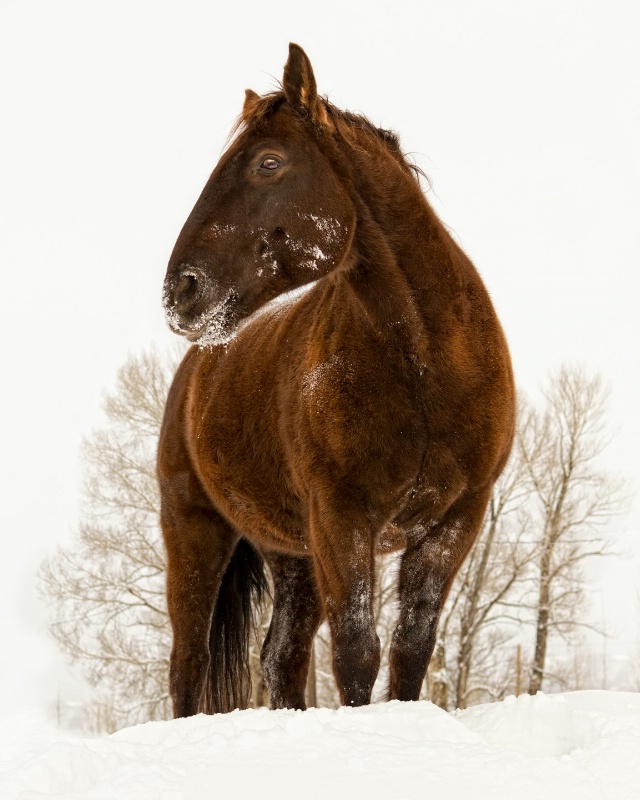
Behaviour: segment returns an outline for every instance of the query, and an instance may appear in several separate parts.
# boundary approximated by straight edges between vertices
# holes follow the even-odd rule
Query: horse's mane
[[[334,105],[324,96],[321,101],[329,117],[343,138],[353,145],[358,146],[357,139],[357,131],[362,131],[374,140],[384,145],[393,157],[419,181],[422,177],[430,185],[429,178],[419,166],[407,160],[407,155],[402,152],[398,135],[393,131],[378,127],[362,114],[340,109]],[[239,116],[231,130],[229,140],[233,139],[249,126],[258,126],[271,116],[286,100],[284,92],[280,89],[261,96],[255,96],[250,105],[249,109]]]

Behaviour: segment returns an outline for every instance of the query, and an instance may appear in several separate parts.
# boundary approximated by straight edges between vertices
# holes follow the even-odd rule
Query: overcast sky
[[[35,595],[35,571],[46,553],[70,541],[78,519],[82,473],[78,450],[80,439],[100,423],[101,394],[127,356],[149,346],[168,347],[173,341],[161,315],[160,292],[168,256],[181,226],[219,156],[247,88],[269,91],[281,76],[290,39],[304,46],[312,61],[320,90],[339,106],[365,113],[377,124],[397,130],[404,146],[431,178],[430,201],[474,261],[489,288],[510,341],[518,385],[534,396],[548,372],[567,362],[581,362],[611,384],[609,468],[628,477],[636,496],[640,477],[638,270],[640,266],[640,123],[638,14],[635,2],[430,0],[219,2],[40,2],[0,0],[1,147],[0,152],[0,254],[3,280],[1,521],[4,552],[0,562],[0,700],[17,704],[34,684],[21,677],[36,674],[38,701],[54,699],[56,693],[42,609]],[[593,591],[596,604],[610,619],[616,611],[628,619],[616,634],[622,647],[633,645],[639,571],[635,545],[640,517],[637,501],[626,518],[611,526],[625,558],[608,568]]]

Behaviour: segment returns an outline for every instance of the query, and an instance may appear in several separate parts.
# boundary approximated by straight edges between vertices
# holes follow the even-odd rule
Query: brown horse
[[[501,327],[478,273],[425,201],[416,172],[404,159],[396,136],[318,96],[311,65],[301,47],[291,44],[281,91],[261,97],[248,90],[236,135],[205,186],[174,247],[164,285],[164,302],[169,326],[195,343],[179,368],[168,399],[159,448],[158,472],[162,497],[162,524],[167,550],[167,597],[174,638],[169,675],[175,716],[245,707],[248,700],[247,653],[253,603],[265,587],[263,561],[268,563],[274,585],[273,616],[261,657],[272,706],[305,709],[304,691],[314,633],[325,617],[331,629],[335,678],[343,705],[368,704],[381,655],[372,608],[376,552],[403,550],[398,584],[399,616],[390,651],[388,698],[416,701],[433,648],[438,618],[452,580],[478,534],[492,488],[508,457],[514,430],[514,390],[509,354]]]

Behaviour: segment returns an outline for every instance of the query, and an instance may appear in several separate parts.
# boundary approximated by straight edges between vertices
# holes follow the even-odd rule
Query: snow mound
[[[581,709],[575,701],[569,701],[567,696],[550,697],[541,694],[535,697],[523,695],[518,698],[510,695],[503,703],[478,706],[456,712],[456,716],[468,727],[478,733],[487,742],[499,747],[524,753],[533,756],[560,756],[593,746],[601,736],[596,716],[586,709]]]
[[[133,800],[197,800],[214,797],[253,798],[356,798],[400,800],[445,797],[450,800],[483,798],[589,800],[640,798],[640,695],[582,691],[574,694],[514,698],[449,714],[428,703],[389,703],[354,709],[311,709],[305,712],[253,710],[140,725],[103,738],[81,739],[32,723],[0,727],[0,797],[7,800],[34,800],[42,797]]]

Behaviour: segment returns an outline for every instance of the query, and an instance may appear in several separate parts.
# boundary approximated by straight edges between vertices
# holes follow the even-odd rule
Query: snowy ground
[[[543,800],[623,800],[640,797],[640,695],[594,691],[548,696],[508,698],[503,702],[449,714],[427,703],[388,703],[356,709],[312,709],[306,712],[255,710],[142,725],[121,731],[109,737],[89,739],[64,734],[36,720],[23,717],[19,723],[5,721],[0,724],[0,797],[4,800],[34,800],[41,798],[143,800],[198,800],[202,798],[335,800],[342,798],[405,800],[412,798]]]

